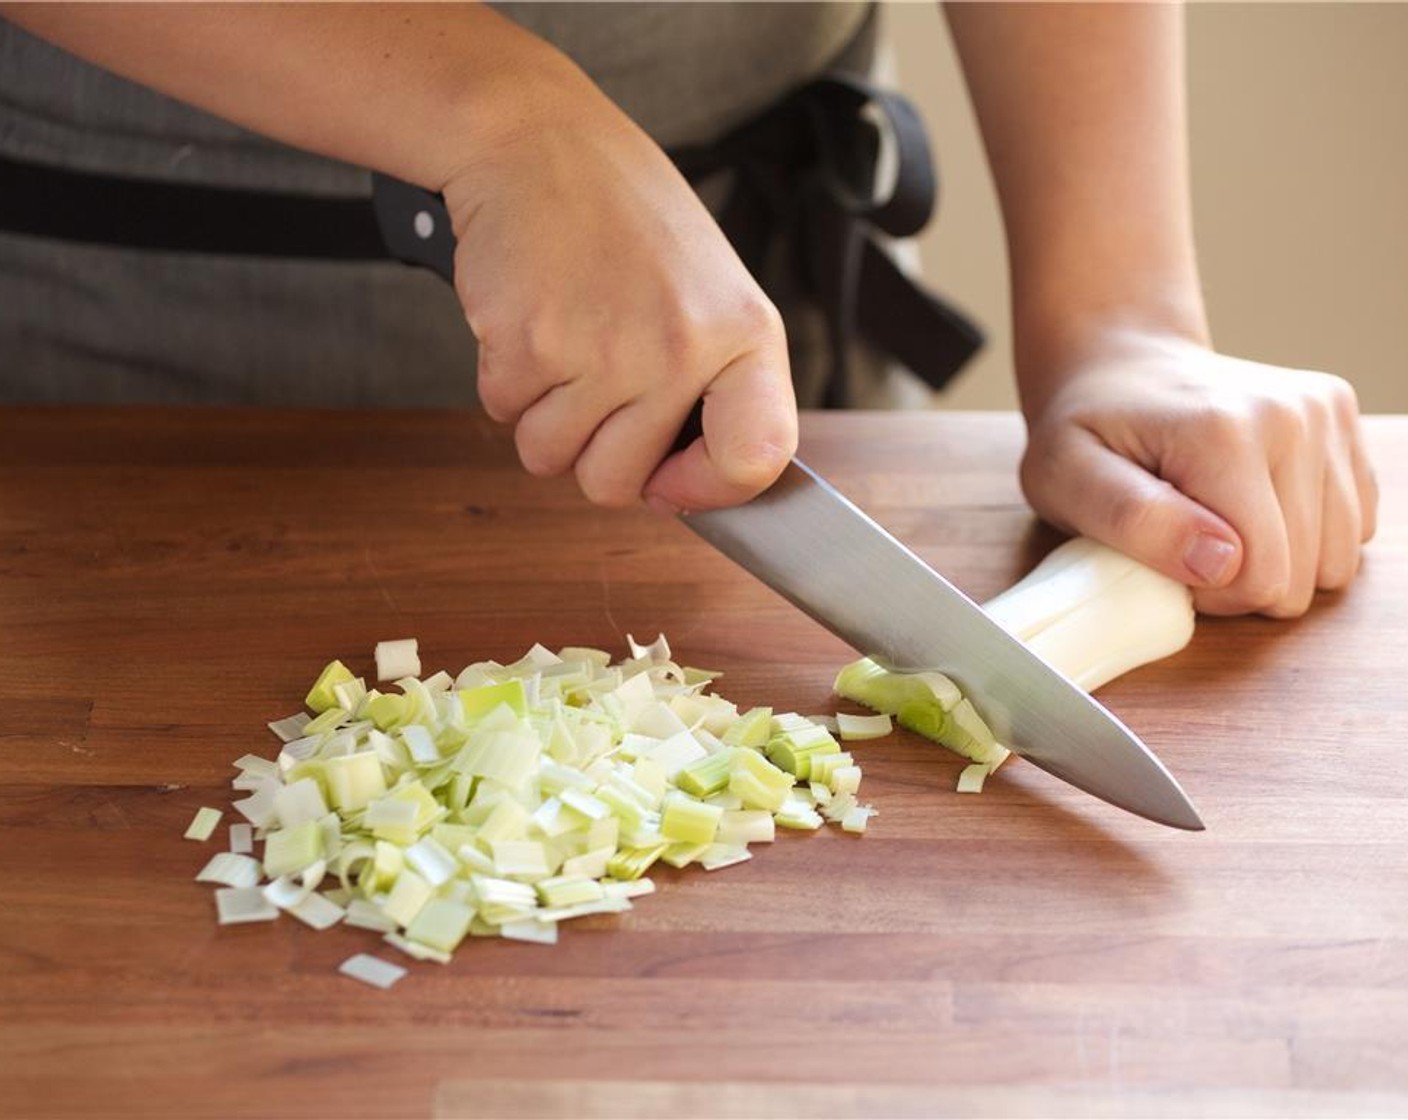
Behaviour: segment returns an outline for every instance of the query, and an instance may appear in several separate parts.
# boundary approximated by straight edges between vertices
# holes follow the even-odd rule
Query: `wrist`
[[[1014,300],[1014,357],[1017,385],[1023,408],[1028,415],[1040,410],[1078,372],[1093,365],[1147,354],[1152,350],[1167,350],[1191,346],[1207,350],[1212,342],[1200,293],[1195,286],[1179,285],[1137,300],[1114,297],[1075,304],[1056,302],[1038,306]]]

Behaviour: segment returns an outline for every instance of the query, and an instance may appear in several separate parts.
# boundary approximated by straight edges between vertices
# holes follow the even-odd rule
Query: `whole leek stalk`
[[[982,605],[991,618],[1079,687],[1091,692],[1134,668],[1174,654],[1188,645],[1194,630],[1192,593],[1186,586],[1097,541],[1080,536],[1056,548],[1017,584]],[[833,689],[838,695],[894,716],[901,725],[966,757],[993,770],[1008,754],[955,683],[939,672],[899,673],[888,671],[867,657],[842,667]]]

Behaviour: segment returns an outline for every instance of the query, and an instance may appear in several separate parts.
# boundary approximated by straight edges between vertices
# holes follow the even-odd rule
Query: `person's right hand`
[[[455,286],[479,348],[478,395],[491,418],[513,425],[519,457],[533,474],[552,475],[571,470],[587,499],[614,507],[644,499],[654,508],[679,512],[739,503],[762,491],[778,476],[796,447],[797,421],[785,339],[779,315],[745,268],[705,207],[662,151],[574,67],[547,67],[535,75],[514,125],[471,154],[443,188],[458,238]],[[704,437],[675,455],[668,453],[690,409],[702,396]]]

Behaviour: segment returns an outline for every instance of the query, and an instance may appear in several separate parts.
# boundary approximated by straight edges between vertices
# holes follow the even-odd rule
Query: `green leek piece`
[[[265,875],[271,878],[294,874],[302,871],[323,858],[324,851],[323,834],[318,822],[309,820],[292,828],[277,829],[267,835],[263,857],[263,870]]]
[[[758,752],[742,749],[734,752],[728,789],[740,797],[746,807],[758,809],[775,810],[781,807],[794,783],[793,776],[773,765]]]
[[[692,863],[697,861],[712,845],[708,843],[686,842],[671,843],[660,857],[662,862],[678,869],[682,869]]]
[[[819,725],[805,721],[800,725],[776,733],[769,740],[765,749],[768,758],[781,769],[806,781],[811,775],[812,756],[841,753],[839,745],[826,729]]]
[[[677,773],[675,781],[679,788],[697,797],[704,798],[720,792],[727,788],[732,766],[733,748],[726,748],[686,766]]]
[[[666,800],[661,815],[660,834],[668,839],[677,842],[699,845],[712,843],[723,812],[719,807],[706,804],[683,795],[676,795]]]
[[[322,766],[330,801],[334,809],[347,812],[363,809],[372,801],[385,795],[387,790],[381,759],[374,751],[362,751],[326,760]]]
[[[334,686],[355,680],[355,675],[339,660],[334,660],[325,666],[306,696],[304,703],[307,708],[316,713],[323,713],[338,705],[333,690]],[[305,728],[304,734],[310,734]]]
[[[810,763],[808,780],[812,783],[818,783],[830,789],[833,775],[837,770],[855,765],[853,757],[849,752],[836,752],[838,753],[814,756]]]
[[[631,880],[640,878],[663,854],[668,845],[661,844],[644,848],[621,848],[608,863],[608,873],[610,877],[619,880]]]
[[[401,726],[411,718],[413,704],[410,698],[404,695],[379,694],[369,696],[362,706],[362,714],[368,719],[382,732],[390,732]]]
[[[430,898],[406,927],[406,936],[409,940],[430,946],[445,953],[453,953],[467,934],[475,912],[472,908],[461,903],[442,898]]]
[[[206,807],[201,807],[197,812],[184,834],[184,838],[203,842],[209,840],[223,816],[222,810]]]
[[[975,762],[988,762],[997,757],[997,743],[991,731],[952,681],[938,673],[901,674],[887,671],[869,658],[863,658],[844,667],[838,675],[834,687],[837,694],[894,716],[902,726],[933,740]]]
[[[412,922],[424,906],[434,895],[434,887],[415,871],[406,868],[398,875],[381,907],[383,913],[404,928]]]
[[[305,728],[305,739],[312,739],[326,732],[332,731],[339,727],[351,718],[351,713],[346,710],[336,706],[331,706],[321,711],[319,715],[309,722]],[[291,743],[287,747],[291,747],[295,744]],[[295,742],[303,742],[303,739]]]
[[[460,700],[465,720],[475,722],[488,715],[500,706],[505,704],[517,717],[525,717],[528,713],[527,697],[522,680],[517,678],[503,682],[459,690],[457,694]]]
[[[407,846],[415,843],[419,836],[444,815],[444,811],[431,792],[419,781],[413,781],[372,802],[367,809],[366,823],[376,838]]]
[[[573,906],[583,903],[599,901],[606,897],[601,884],[596,878],[579,875],[562,875],[540,881],[536,885],[537,894],[544,907],[555,908]]]
[[[755,707],[742,715],[723,733],[722,740],[728,746],[760,749],[764,747],[771,735],[772,728],[773,710],[769,707]]]

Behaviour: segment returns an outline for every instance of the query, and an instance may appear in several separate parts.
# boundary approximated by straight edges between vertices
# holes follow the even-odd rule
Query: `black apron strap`
[[[723,171],[733,173],[733,185],[718,220],[753,275],[764,277],[768,260],[780,251],[803,292],[815,299],[827,323],[830,362],[824,403],[831,408],[848,404],[849,358],[857,336],[903,364],[934,388],[942,388],[983,344],[983,334],[966,316],[916,283],[879,247],[875,234],[906,238],[922,229],[935,209],[936,181],[923,126],[908,100],[851,76],[833,75],[812,82],[717,142],[670,153],[684,174],[695,184]],[[215,187],[81,172],[0,157],[0,230],[42,237],[161,251],[343,260],[397,260],[430,268],[452,281],[454,241],[448,214],[439,195],[375,174],[373,200]],[[884,128],[893,143],[896,171],[888,193],[876,198],[874,187]]]

